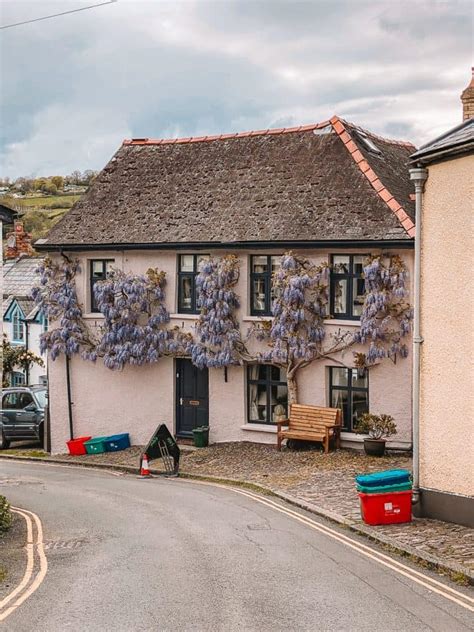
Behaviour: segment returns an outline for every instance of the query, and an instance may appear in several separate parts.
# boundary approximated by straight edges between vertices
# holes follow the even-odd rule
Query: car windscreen
[[[47,403],[47,391],[45,390],[36,390],[38,391],[34,391],[34,395],[38,402],[41,408],[45,408],[45,407]]]

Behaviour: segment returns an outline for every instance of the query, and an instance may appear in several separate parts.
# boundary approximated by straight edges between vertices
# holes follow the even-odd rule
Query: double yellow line
[[[42,524],[38,516],[33,512],[18,508],[12,506],[12,511],[20,516],[25,520],[27,528],[27,542],[25,547],[26,551],[27,562],[25,572],[21,581],[0,603],[0,622],[3,621],[10,615],[27,599],[33,594],[42,583],[47,572],[48,565],[44,549]]]
[[[220,484],[195,480],[190,482],[205,485],[221,487],[247,497],[273,510],[283,514],[294,520],[299,522],[312,529],[319,532],[381,565],[439,595],[474,613],[474,599],[468,595],[457,590],[448,585],[437,580],[430,576],[420,572],[393,558],[335,530],[300,513],[282,505],[268,498],[260,496],[247,490],[239,489]],[[178,481],[181,479],[169,479]]]

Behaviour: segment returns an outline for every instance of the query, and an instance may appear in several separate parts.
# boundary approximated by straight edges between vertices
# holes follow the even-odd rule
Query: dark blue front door
[[[208,369],[199,369],[193,365],[190,360],[182,359],[176,360],[176,388],[177,400],[176,404],[177,412],[176,417],[177,421],[176,428],[176,434],[179,436],[192,436],[192,430],[195,428],[208,425],[208,407],[209,403],[208,384]]]

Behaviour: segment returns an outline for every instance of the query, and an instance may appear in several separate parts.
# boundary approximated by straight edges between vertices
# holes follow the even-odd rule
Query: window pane
[[[350,255],[333,255],[333,269],[335,273],[344,274],[349,273],[350,267]]]
[[[107,260],[105,263],[105,268],[106,276],[110,273],[114,265],[115,261],[113,260]]]
[[[353,258],[353,273],[356,275],[362,275],[363,271],[364,260],[366,259],[366,255],[355,255]]]
[[[22,393],[20,397],[20,401],[19,408],[23,409],[30,404],[33,403],[33,398],[30,393]]]
[[[349,420],[348,419],[348,406],[349,398],[348,391],[343,390],[333,389],[331,395],[331,407],[341,409],[343,417],[343,426],[348,427]]]
[[[362,314],[365,297],[365,285],[364,280],[359,278],[360,279],[353,279],[353,299],[352,314],[355,316],[359,316]]]
[[[102,278],[104,273],[104,262],[100,260],[96,260],[98,261],[92,261],[91,263],[92,273],[92,277],[95,278]]]
[[[179,295],[180,301],[180,307],[186,309],[192,309],[192,278],[189,276],[181,276],[180,279]]]
[[[279,269],[280,265],[281,257],[280,255],[276,256],[272,256],[271,259],[271,263],[272,273]]]
[[[271,412],[271,422],[275,423],[280,420],[287,417],[287,405],[288,395],[286,386],[271,386],[271,400],[270,404]]]
[[[281,382],[285,382],[286,384],[286,370],[283,368],[271,365],[271,379],[272,381]]]
[[[258,365],[258,380],[266,380],[267,378],[267,365]]]
[[[333,290],[334,312],[336,314],[343,314],[347,313],[347,279],[333,280]]]
[[[267,256],[253,256],[252,259],[252,272],[255,273],[265,273],[267,270]]]
[[[258,279],[253,279],[252,294],[252,309],[255,311],[265,311],[266,309],[265,301],[266,293],[266,283],[264,278]]]
[[[180,258],[180,271],[185,272],[193,272],[194,270],[194,256],[192,255],[181,255]]]
[[[265,384],[257,384],[257,397],[258,421],[267,421],[267,388]]]
[[[357,369],[353,369],[352,372],[352,386],[355,388],[367,388],[368,386],[368,373],[369,372],[365,371],[363,376],[359,376]]]
[[[362,414],[366,413],[369,409],[368,402],[368,392],[352,391],[352,410],[351,414],[352,420],[352,428],[355,427]]]
[[[349,369],[338,367],[331,367],[332,377],[332,386],[348,386]]]

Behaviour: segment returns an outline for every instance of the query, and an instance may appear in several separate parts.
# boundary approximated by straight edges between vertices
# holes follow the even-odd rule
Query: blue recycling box
[[[356,480],[357,484],[366,488],[371,487],[384,487],[392,485],[400,485],[411,481],[411,477],[410,472],[407,470],[397,469],[369,474],[356,476]]]
[[[106,451],[108,452],[117,451],[123,450],[130,447],[130,441],[128,433],[124,433],[120,434],[114,435],[108,437],[106,441],[104,442]]]

